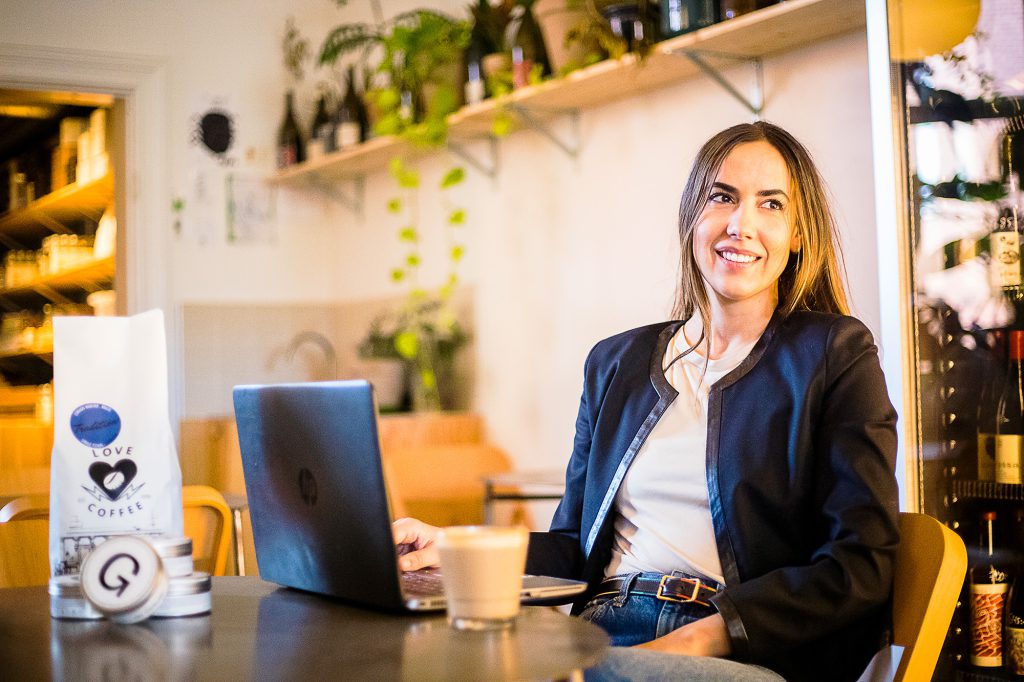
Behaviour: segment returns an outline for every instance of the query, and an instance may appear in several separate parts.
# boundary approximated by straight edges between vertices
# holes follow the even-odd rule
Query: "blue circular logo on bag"
[[[106,405],[95,403],[83,405],[74,410],[71,417],[70,424],[72,432],[79,441],[89,447],[105,447],[111,444],[119,435],[121,428],[121,419],[114,409]]]

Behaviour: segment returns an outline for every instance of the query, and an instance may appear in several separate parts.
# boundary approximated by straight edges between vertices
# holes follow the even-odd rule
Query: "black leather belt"
[[[629,590],[629,594],[639,594],[653,596],[661,600],[682,603],[692,602],[705,606],[710,606],[710,599],[717,591],[717,587],[699,578],[667,575],[663,575],[659,577],[639,577],[634,580]],[[604,581],[599,585],[596,593],[591,598],[618,594],[629,578],[612,578]]]

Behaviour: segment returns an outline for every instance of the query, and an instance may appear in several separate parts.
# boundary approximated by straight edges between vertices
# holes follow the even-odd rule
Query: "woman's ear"
[[[790,249],[792,253],[799,253],[801,249],[802,245],[799,230],[794,229],[793,235],[791,241],[791,249]]]

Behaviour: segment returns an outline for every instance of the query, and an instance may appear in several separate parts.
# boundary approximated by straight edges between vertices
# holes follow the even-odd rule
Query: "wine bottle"
[[[996,513],[992,511],[982,514],[981,552],[979,559],[970,569],[971,628],[971,651],[970,660],[973,665],[981,667],[1001,667],[1003,660],[1003,615],[1010,577],[997,559],[994,540]]]
[[[483,60],[486,56],[499,51],[487,33],[484,22],[492,11],[489,6],[489,0],[479,0],[477,6],[473,8],[474,23],[471,30],[469,43],[463,53],[463,59],[464,97],[467,104],[473,104],[481,101],[488,96]]]
[[[661,0],[660,15],[662,37],[666,38],[675,36],[709,26],[719,21],[719,4],[717,0]]]
[[[1000,152],[1004,183],[1019,189],[1024,181],[1024,114],[1018,114],[1010,118],[1003,135],[1000,146]]]
[[[1021,363],[1024,359],[1024,331],[1011,330],[1008,337],[1009,359],[1006,376],[999,401],[995,447],[995,480],[999,483],[1018,484],[1022,482],[1021,473],[1021,456],[1024,439],[1024,368]]]
[[[512,59],[512,72],[513,88],[521,88],[530,85],[530,76],[536,66],[540,67],[540,76],[550,76],[552,72],[541,30],[530,8],[525,5],[517,5],[514,10],[515,14],[509,26],[510,44]]]
[[[995,481],[995,441],[997,429],[999,401],[1004,380],[1006,363],[1005,342],[1005,334],[1000,330],[995,330],[988,333],[989,343],[989,350],[984,356],[986,363],[982,380],[977,412],[977,471],[976,478],[981,481]]]
[[[307,148],[307,160],[314,160],[323,156],[333,144],[333,136],[331,132],[331,121],[327,111],[326,94],[322,93],[319,98],[310,127],[310,138]]]
[[[334,149],[343,149],[350,148],[366,140],[368,135],[368,115],[367,110],[356,90],[354,66],[350,66],[348,70],[346,91],[336,110],[334,125]]]
[[[1003,657],[1005,670],[1015,676],[1024,676],[1024,578],[1021,573],[1021,564],[1018,560],[1015,567],[1015,574],[1006,603],[1004,619],[1004,628]],[[1024,528],[1024,510],[1018,509],[1015,511],[1014,526],[1018,533]]]
[[[283,120],[278,132],[277,151],[277,168],[284,168],[297,163],[302,163],[305,159],[305,151],[303,139],[294,114],[294,97],[293,92],[289,91],[286,96],[286,109]]]

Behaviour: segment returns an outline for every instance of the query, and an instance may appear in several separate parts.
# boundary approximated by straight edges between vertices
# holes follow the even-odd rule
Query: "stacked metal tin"
[[[83,563],[80,574],[54,577],[49,582],[51,617],[65,619],[96,619],[107,618],[120,623],[135,623],[151,617],[175,617],[205,614],[211,611],[211,579],[208,573],[194,571],[191,540],[186,537],[166,537],[150,538],[124,535],[109,538],[90,553]]]

